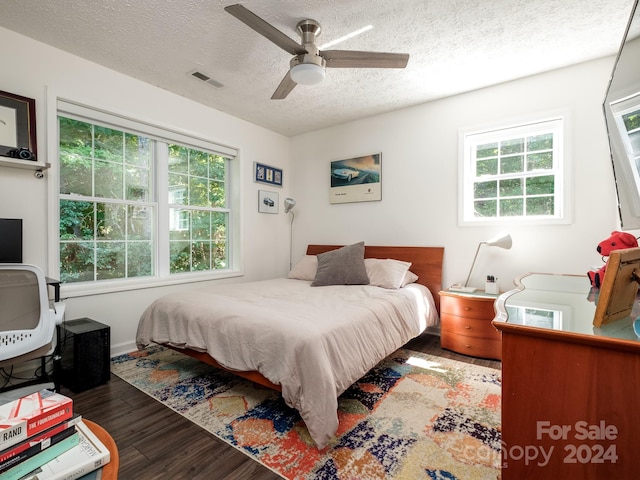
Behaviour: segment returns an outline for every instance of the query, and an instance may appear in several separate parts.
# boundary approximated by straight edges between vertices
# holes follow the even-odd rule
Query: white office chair
[[[62,322],[64,315],[64,303],[54,301],[53,308],[50,308],[46,280],[41,270],[36,266],[24,264],[0,264],[0,367],[19,364],[32,359],[40,358],[53,352],[56,344],[56,326]],[[51,382],[31,384],[22,388],[9,389],[0,393],[0,403],[53,386]]]

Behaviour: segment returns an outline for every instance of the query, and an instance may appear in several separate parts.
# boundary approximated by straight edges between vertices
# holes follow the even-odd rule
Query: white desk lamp
[[[483,245],[499,247],[505,249],[510,249],[512,246],[512,239],[509,233],[502,233],[487,241],[479,242],[472,264],[465,282],[463,286],[455,285],[449,288],[453,291],[468,292],[470,293],[476,291],[477,289],[473,287],[469,287],[468,284],[472,274],[480,248]]]

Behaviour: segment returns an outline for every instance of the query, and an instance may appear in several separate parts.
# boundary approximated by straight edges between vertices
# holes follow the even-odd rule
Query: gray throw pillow
[[[347,285],[367,285],[370,283],[366,270],[364,260],[364,242],[360,242],[355,244],[344,247],[317,255],[318,265],[316,275],[311,285],[312,286]]]

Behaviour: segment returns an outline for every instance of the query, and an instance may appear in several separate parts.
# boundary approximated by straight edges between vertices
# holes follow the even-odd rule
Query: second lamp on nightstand
[[[501,360],[501,336],[491,323],[495,316],[494,303],[498,295],[482,293],[466,293],[446,291],[440,291],[441,347],[450,350],[470,356],[495,359]]]

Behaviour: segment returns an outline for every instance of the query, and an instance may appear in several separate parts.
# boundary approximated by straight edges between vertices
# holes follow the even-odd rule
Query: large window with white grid
[[[232,173],[235,150],[189,135],[65,102],[58,103],[59,224],[58,238],[59,278],[65,284],[89,282],[153,280],[220,273],[234,270],[233,239],[237,234],[237,213],[234,209],[232,192],[239,186]]]

